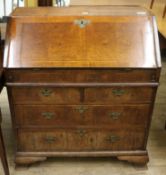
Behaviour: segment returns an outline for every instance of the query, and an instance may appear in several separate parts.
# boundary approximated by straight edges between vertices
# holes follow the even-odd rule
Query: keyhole
[[[90,142],[93,143],[93,138],[90,138]]]

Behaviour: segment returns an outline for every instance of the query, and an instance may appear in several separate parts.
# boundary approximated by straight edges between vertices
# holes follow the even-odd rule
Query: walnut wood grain
[[[47,160],[47,157],[56,157],[54,156],[61,157],[65,157],[63,156],[70,157],[92,157],[96,157],[100,156],[105,157],[116,157],[120,160],[124,161],[128,161],[128,162],[141,165],[146,165],[144,164],[148,163],[149,159],[148,155],[146,151],[116,151],[118,152],[114,151],[110,152],[110,151],[93,151],[87,152],[89,151],[76,152],[76,151],[74,152],[44,152],[29,152],[21,153],[23,152],[18,152],[15,159],[16,164],[21,165],[27,165]],[[126,156],[127,155],[129,156]]]
[[[101,128],[105,127],[113,129],[113,128],[118,129],[125,128],[130,125],[146,127],[147,126],[151,105],[120,105],[111,105],[113,106],[107,105],[79,105],[51,105],[47,106],[43,105],[15,105],[14,108],[16,119],[15,117],[16,127],[27,127],[31,128],[36,127],[65,127],[65,128],[70,127],[85,125],[91,127],[101,127]]]
[[[11,16],[9,22],[10,28],[7,32],[7,41],[5,49],[5,55],[4,66],[7,68],[21,68],[43,67],[41,68],[50,67],[54,68],[65,67],[107,67],[118,68],[116,67],[127,68],[131,67],[140,68],[155,68],[160,67],[158,60],[155,54],[155,50],[154,39],[156,31],[150,29],[154,26],[153,21],[153,17],[149,12],[144,9],[141,9],[137,7],[120,7],[113,11],[112,12],[113,7],[109,6],[95,7],[97,6],[85,7],[53,8],[48,9],[32,8],[29,9],[25,8],[16,10]],[[90,21],[88,25],[82,28],[77,25],[75,20],[85,20]],[[118,15],[114,16],[117,12],[121,13],[122,9],[123,9],[124,16]],[[88,13],[88,15],[83,15],[84,11]],[[26,32],[26,36],[22,34]]]
[[[99,87],[101,88],[95,87],[87,87],[84,91],[84,104],[116,104],[137,103],[137,104],[144,103],[151,103],[153,100],[153,92],[154,94],[156,88],[154,87]],[[62,87],[64,88],[56,87],[34,87],[28,86],[30,87],[14,87],[10,88],[12,95],[14,104],[47,104],[81,104],[81,96],[79,88],[75,87],[74,88],[70,87],[71,88]],[[47,93],[48,90],[48,95]],[[28,96],[26,95],[29,94]]]
[[[61,152],[57,151],[51,152],[17,152],[16,155],[18,157],[22,156],[29,157],[39,157],[37,156],[45,157],[56,157],[54,156],[61,157],[65,157],[63,156],[70,157],[99,157],[97,156],[105,157],[109,157],[126,156],[142,156],[147,155],[147,151],[145,150],[139,150],[133,151],[135,150],[132,150],[128,151],[80,151],[65,151]]]
[[[98,6],[92,5],[88,6],[84,5],[85,6],[81,6],[75,5],[77,6],[71,6],[68,8],[63,7],[54,9],[56,8],[54,7],[50,8],[52,7],[46,8],[48,7],[36,8],[17,8],[12,14],[13,17],[17,17],[19,16],[26,17],[31,17],[47,15],[48,16],[75,16],[79,15],[81,16],[85,14],[80,13],[85,11],[89,12],[87,15],[87,13],[84,15],[91,16],[138,16],[147,16],[152,15],[151,12],[144,8],[139,6],[126,6],[120,5],[115,7],[113,4],[113,6],[109,5],[105,6],[106,5],[100,6],[96,5]],[[137,14],[138,11],[145,12],[145,14]]]
[[[97,83],[97,82],[104,83],[110,83],[108,82],[115,83],[138,83],[157,82],[159,79],[159,70],[153,69],[136,69],[132,68],[126,69],[106,69],[100,68],[102,69],[27,69],[12,69],[6,70],[5,77],[6,75],[5,79],[7,83],[24,83],[22,82],[31,83],[62,83]],[[139,76],[142,78],[138,79],[138,77]]]
[[[34,157],[30,156],[26,157],[25,155],[24,157],[18,156],[20,157],[16,156],[15,161],[16,164],[21,165],[27,165],[32,164],[38,162],[44,161],[48,158],[47,157],[43,157],[39,156],[38,157],[32,156]]]
[[[146,165],[149,161],[149,159],[148,155],[143,155],[145,156],[119,156],[117,157],[119,160],[126,161],[130,163],[138,164],[142,165]]]
[[[66,129],[18,129],[18,141],[19,145],[18,147],[18,151],[23,152],[38,152],[61,151],[59,152],[66,151],[99,151],[103,150],[120,151],[140,150],[144,148],[144,140],[145,138],[144,129],[137,127],[134,128],[128,127],[125,132],[123,129],[119,130],[113,129],[114,130],[109,129],[105,129],[101,131],[98,129],[91,129],[77,126],[77,128],[70,129],[64,128]]]

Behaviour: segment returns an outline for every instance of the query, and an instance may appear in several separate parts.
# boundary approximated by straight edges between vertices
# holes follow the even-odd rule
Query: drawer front
[[[145,135],[145,131],[143,130],[136,130],[138,129],[133,130],[129,130],[125,129],[124,131],[120,130],[116,131],[108,131],[98,132],[97,135],[97,142],[96,149],[99,150],[114,150],[118,151],[125,150],[123,151],[132,150],[140,150],[144,148]]]
[[[16,121],[17,125],[23,126],[27,125],[28,126],[34,125],[37,126],[57,127],[62,126],[69,127],[73,125],[94,125],[95,119],[94,121],[93,111],[93,107],[88,106],[84,105],[68,105],[64,106],[60,105],[16,105],[14,106]]]
[[[74,83],[95,82],[107,83],[110,82],[157,82],[159,78],[159,74],[157,70],[155,69],[109,69],[90,69],[92,70],[84,69],[81,70],[77,69],[71,69],[73,70],[68,69],[64,69],[54,70],[56,69],[48,70],[47,69],[43,70],[37,69],[21,70],[15,69],[17,70],[7,70],[6,73],[6,81],[9,82],[33,82],[38,83],[36,82],[51,83],[69,83],[73,82]],[[140,77],[142,78],[137,78]]]
[[[80,93],[78,88],[54,88],[36,87],[12,87],[11,92],[13,99],[14,104],[76,104],[80,102]]]
[[[94,132],[90,130],[79,129],[63,130],[58,129],[58,130],[32,130],[23,129],[18,131],[18,147],[19,151],[64,151],[77,150],[75,151],[82,150],[93,150],[95,146],[95,138],[96,136]]]
[[[113,106],[98,106],[94,107],[93,111],[93,115],[95,115],[95,122],[97,126],[106,126],[112,129],[120,129],[132,126],[139,126],[146,127],[148,123],[150,115],[151,109],[151,105],[134,105],[128,106],[130,105],[118,106],[120,105],[116,106],[115,105]]]
[[[156,88],[150,87],[105,87],[77,88],[71,88],[67,87],[59,88],[43,87],[45,88],[39,87],[12,87],[11,90],[11,94],[13,98],[13,103],[16,104],[77,104],[81,103],[90,104],[116,104],[137,103],[148,103],[152,102]]]
[[[59,150],[63,150],[67,148],[67,141],[66,132],[64,131],[55,130],[53,131],[55,132],[42,130],[38,131],[20,130],[19,129],[18,136],[18,147],[19,151],[48,151]]]
[[[18,131],[18,151],[89,151],[106,150],[115,151],[136,150],[143,149],[144,147],[144,142],[145,138],[144,129],[143,130],[134,128],[135,129],[125,130],[98,130],[86,129],[80,128],[82,129],[73,129],[59,130],[61,129],[55,130],[56,129],[49,130],[33,129],[35,130],[22,129]]]
[[[107,106],[91,105],[93,106],[85,105],[68,105],[64,106],[60,105],[48,105],[50,106],[44,105],[14,105],[15,114],[15,118],[16,116],[15,123],[19,126],[34,126],[53,127],[57,127],[62,126],[68,127],[77,125],[96,126],[98,127],[103,126],[111,128],[123,128],[130,125],[135,125],[146,126],[148,122],[150,114],[150,105],[136,105],[128,106],[130,105],[118,106]]]
[[[103,88],[86,88],[85,91],[85,97],[84,101],[85,103],[94,104],[115,104],[138,103],[150,103],[153,101],[155,90],[155,88],[151,87],[117,87],[105,88],[101,87]]]

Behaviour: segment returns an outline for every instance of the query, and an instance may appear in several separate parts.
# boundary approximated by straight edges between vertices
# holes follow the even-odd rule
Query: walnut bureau
[[[93,157],[102,156],[112,156],[116,157],[120,160],[125,160],[133,163],[146,164],[148,161],[148,154],[146,147],[156,92],[159,82],[161,65],[157,30],[155,18],[150,12],[143,8],[135,6],[76,6],[65,8],[18,8],[12,13],[8,23],[4,59],[4,67],[5,83],[7,87],[16,145],[15,160],[16,164],[30,164],[39,161],[46,160],[47,157],[76,156],[82,157],[89,156]]]

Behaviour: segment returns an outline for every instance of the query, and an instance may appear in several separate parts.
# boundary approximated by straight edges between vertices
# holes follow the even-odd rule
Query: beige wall
[[[70,1],[70,5],[142,5],[149,6],[151,1],[152,0],[68,0],[66,1]],[[37,6],[37,0],[25,0],[27,6]],[[52,1],[54,2],[56,0]]]
[[[25,0],[25,6],[32,7],[37,6],[37,0]]]
[[[151,0],[71,0],[71,4],[74,5],[141,5],[143,4],[147,6],[150,5]]]

